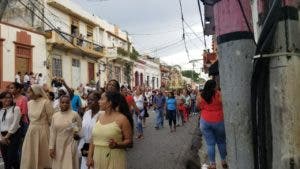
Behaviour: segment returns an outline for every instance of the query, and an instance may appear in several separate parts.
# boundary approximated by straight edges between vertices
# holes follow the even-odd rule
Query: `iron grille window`
[[[119,81],[117,82],[121,82],[121,75],[120,77],[121,73],[121,68],[119,67],[115,67],[115,71],[114,69],[115,73],[115,79]]]
[[[72,59],[72,66],[76,67],[80,67],[80,61],[77,59]]]
[[[60,77],[62,77],[62,60],[59,58],[53,58],[52,63],[52,72],[53,76]]]

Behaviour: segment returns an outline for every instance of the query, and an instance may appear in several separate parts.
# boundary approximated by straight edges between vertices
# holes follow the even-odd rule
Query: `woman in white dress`
[[[89,143],[91,138],[92,132],[92,130],[96,122],[98,117],[101,112],[99,112],[100,108],[98,101],[100,100],[101,96],[102,93],[101,93],[94,91],[88,95],[87,101],[88,109],[84,114],[83,117],[81,135],[81,139],[78,147],[81,155],[82,156],[81,165],[81,169],[88,169],[87,164],[86,166],[87,161],[87,157],[89,148]]]
[[[60,111],[54,114],[52,120],[50,134],[50,139],[49,148],[50,156],[52,159],[52,169],[79,169],[79,165],[78,152],[77,150],[79,137],[78,138],[78,133],[81,128],[81,119],[77,112],[72,111],[70,104],[70,96],[62,96],[60,99]]]

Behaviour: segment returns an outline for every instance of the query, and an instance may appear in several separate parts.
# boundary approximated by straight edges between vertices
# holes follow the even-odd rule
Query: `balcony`
[[[46,31],[47,43],[55,45],[53,46],[55,47],[70,50],[80,52],[85,55],[101,58],[105,56],[105,52],[104,47],[100,45],[87,40],[81,37],[72,35],[58,30],[54,31],[55,30],[49,30],[51,31]]]

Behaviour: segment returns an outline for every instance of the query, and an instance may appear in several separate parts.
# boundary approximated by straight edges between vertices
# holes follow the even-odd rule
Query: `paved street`
[[[192,132],[195,130],[196,120],[195,116],[189,123],[182,127],[178,127],[176,133],[170,133],[167,121],[165,121],[165,126],[163,129],[157,130],[154,127],[154,121],[155,113],[150,110],[150,116],[147,120],[146,127],[144,131],[145,139],[138,141],[135,140],[134,144],[134,148],[128,151],[128,169],[184,169],[183,159],[184,153],[190,145],[192,138]]]
[[[147,118],[146,127],[144,130],[145,139],[139,141],[135,140],[133,149],[128,150],[128,169],[185,169],[183,161],[184,154],[190,145],[192,137],[192,133],[194,130],[196,124],[196,119],[194,116],[189,123],[182,127],[177,127],[177,131],[174,133],[170,133],[167,121],[165,121],[165,126],[163,129],[157,130],[154,127],[155,113],[152,111],[149,112],[150,117]],[[2,159],[0,159],[0,169],[4,169]]]

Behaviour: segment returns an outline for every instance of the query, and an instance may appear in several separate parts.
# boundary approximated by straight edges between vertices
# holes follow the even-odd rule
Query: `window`
[[[62,77],[62,60],[59,58],[53,58],[52,61],[52,75],[58,77]]]
[[[77,59],[72,59],[72,66],[75,67],[80,67],[80,61]]]
[[[121,73],[121,68],[119,67],[115,67],[115,71],[114,69],[115,73],[115,78],[120,84],[121,80],[121,75],[120,77]]]
[[[147,86],[149,86],[150,78],[151,77],[147,76],[147,81],[146,82]]]
[[[79,28],[78,30],[79,26],[79,21],[76,19],[72,18],[71,29],[71,35],[76,36],[78,36],[79,32]]]
[[[88,41],[92,42],[93,40],[93,27],[89,25],[87,25],[87,37]]]

